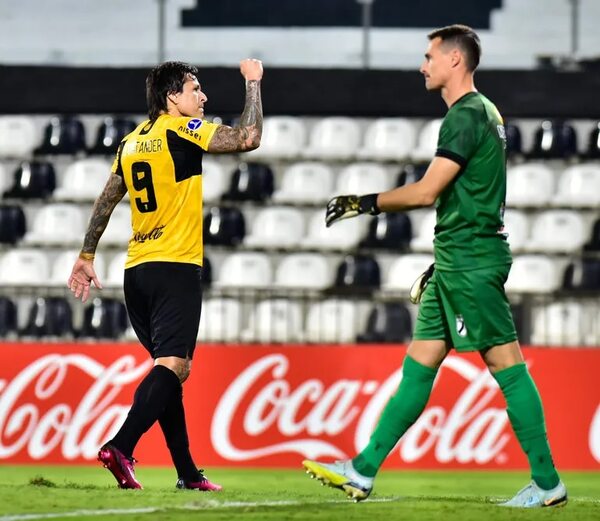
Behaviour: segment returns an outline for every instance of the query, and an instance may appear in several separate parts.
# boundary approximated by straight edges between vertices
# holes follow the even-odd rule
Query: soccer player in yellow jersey
[[[204,104],[208,101],[197,78],[197,68],[181,62],[166,62],[153,69],[145,81],[149,117],[121,142],[106,186],[94,205],[82,249],[67,283],[76,298],[87,299],[92,281],[96,288],[103,288],[94,270],[94,253],[114,208],[128,191],[130,198],[133,234],[130,238],[124,278],[124,294],[130,321],[140,341],[154,359],[154,367],[138,386],[127,418],[115,437],[100,448],[98,458],[113,474],[121,488],[142,488],[134,473],[133,450],[141,437],[158,419],[178,474],[177,488],[215,491],[222,488],[209,481],[195,465],[190,453],[182,396],[182,385],[189,375],[199,324],[202,298],[201,285],[203,254],[202,231],[202,153],[242,152],[256,149],[260,144],[263,122],[260,86],[263,70],[260,60],[247,59],[240,62],[240,71],[246,82],[246,102],[237,127],[214,124],[204,120]]]

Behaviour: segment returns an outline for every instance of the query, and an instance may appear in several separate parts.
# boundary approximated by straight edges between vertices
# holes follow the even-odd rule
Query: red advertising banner
[[[366,443],[385,404],[399,384],[405,347],[373,345],[343,346],[234,346],[202,345],[196,350],[191,377],[183,388],[192,452],[199,464],[209,466],[260,466],[297,467],[303,458],[330,460],[354,456]],[[98,447],[116,432],[127,414],[135,387],[152,366],[144,349],[134,344],[6,344],[1,344],[3,364],[0,370],[0,463],[84,463],[95,459]],[[452,354],[445,360],[424,413],[387,458],[387,468],[526,468],[526,461],[511,430],[500,391],[477,354],[460,355]],[[600,364],[600,349],[551,348],[527,348],[523,351],[544,403],[550,442],[557,465],[562,469],[600,469],[600,388],[596,371]],[[171,464],[160,429],[155,425],[136,448],[135,457],[148,466]]]

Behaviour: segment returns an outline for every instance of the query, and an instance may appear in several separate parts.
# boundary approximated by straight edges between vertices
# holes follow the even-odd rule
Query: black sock
[[[189,448],[189,442],[186,424],[181,387],[178,394],[173,397],[158,420],[163,433],[179,478],[189,481],[196,482],[199,478],[197,468],[194,463]]]
[[[127,457],[132,457],[134,448],[141,437],[155,422],[162,414],[167,407],[176,397],[181,385],[177,376],[173,371],[161,365],[156,365],[148,374],[139,385],[134,395],[134,401],[126,419],[120,430],[110,442]]]

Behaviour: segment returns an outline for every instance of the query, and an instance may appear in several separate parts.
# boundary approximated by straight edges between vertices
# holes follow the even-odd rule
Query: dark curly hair
[[[188,75],[197,76],[198,72],[197,68],[187,63],[174,61],[170,61],[163,63],[152,69],[146,79],[146,93],[148,112],[148,116],[152,122],[163,112],[167,111],[167,94],[182,92],[184,84]]]

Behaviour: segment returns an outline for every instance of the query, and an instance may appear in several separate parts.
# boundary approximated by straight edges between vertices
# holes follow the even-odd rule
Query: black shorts
[[[201,313],[202,297],[202,268],[196,265],[187,263],[159,262],[147,262],[125,270],[124,279],[124,295],[129,318],[139,340],[150,353],[153,358],[172,356],[192,359],[195,348]]]

